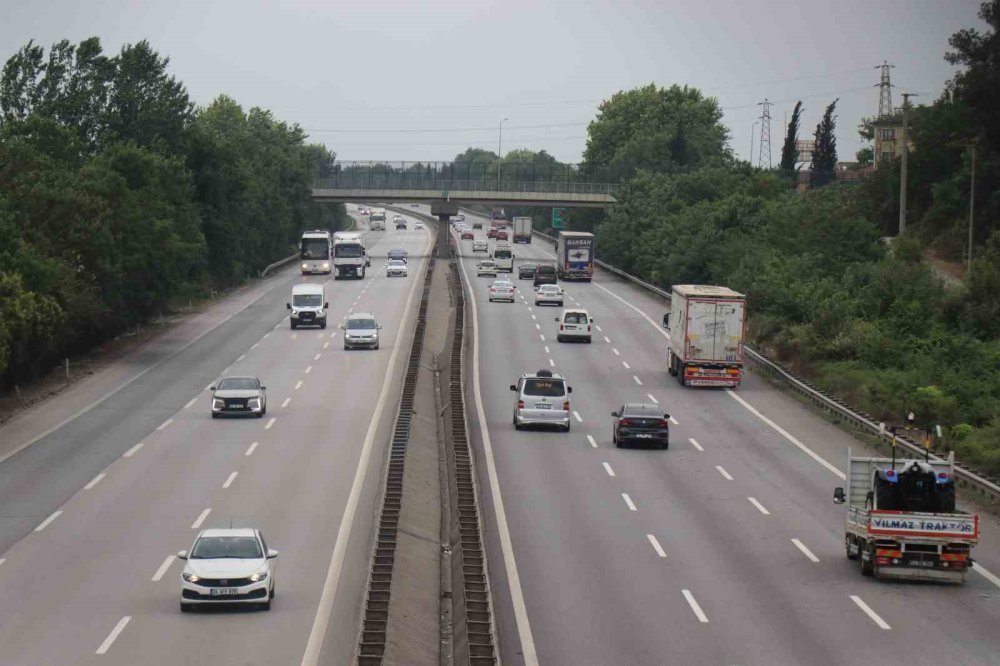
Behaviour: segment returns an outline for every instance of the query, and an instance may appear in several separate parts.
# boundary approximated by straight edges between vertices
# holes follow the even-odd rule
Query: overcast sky
[[[400,0],[173,0],[159,3],[136,0],[4,0],[0,34],[0,54],[4,61],[31,38],[45,47],[63,38],[76,42],[98,35],[107,53],[116,53],[123,44],[148,39],[154,49],[171,60],[170,71],[185,84],[195,103],[206,104],[220,94],[229,94],[247,109],[257,105],[306,129],[314,141],[325,143],[344,160],[449,160],[470,145],[497,151],[499,123],[503,122],[502,152],[518,147],[548,151],[562,161],[579,162],[586,143],[586,124],[595,117],[598,103],[617,91],[650,83],[691,85],[720,100],[734,152],[746,160],[754,137],[754,162],[759,155],[759,101],[772,100],[772,160],[779,161],[785,118],[799,98],[806,108],[800,138],[810,138],[827,104],[839,96],[837,133],[840,158],[849,161],[861,144],[855,130],[860,118],[878,111],[878,63],[892,62],[895,105],[904,91],[920,93],[917,102],[934,100],[955,70],[943,60],[949,36],[961,28],[985,28],[977,16],[979,0],[566,0],[433,0],[413,3]]]

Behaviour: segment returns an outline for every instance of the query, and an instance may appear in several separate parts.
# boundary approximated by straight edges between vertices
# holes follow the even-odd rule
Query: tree
[[[978,16],[992,29],[984,33],[971,29],[960,30],[948,40],[953,50],[944,56],[951,65],[964,65],[965,69],[957,74],[948,85],[959,100],[967,102],[972,109],[979,124],[984,130],[987,144],[996,152],[1000,152],[1000,59],[997,55],[1000,50],[1000,0],[992,0],[981,4]]]
[[[796,146],[802,109],[802,102],[798,101],[795,106],[790,120],[788,124],[785,138],[783,143],[781,160],[779,168],[783,173],[792,173],[798,160],[798,151]]]
[[[815,187],[824,185],[830,182],[833,178],[837,162],[836,141],[835,133],[836,123],[835,108],[838,100],[836,98],[826,109],[823,118],[816,128],[814,136],[815,142],[812,159],[811,185]]]
[[[856,153],[855,158],[859,166],[871,166],[874,162],[874,154],[872,146],[866,146],[859,149]]]

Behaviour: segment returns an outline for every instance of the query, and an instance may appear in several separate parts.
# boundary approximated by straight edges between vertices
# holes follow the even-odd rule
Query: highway
[[[387,442],[413,328],[422,274],[432,241],[430,230],[415,230],[405,230],[367,233],[372,265],[366,280],[333,280],[326,276],[301,277],[294,267],[210,306],[202,332],[192,331],[183,344],[165,335],[107,370],[108,378],[60,398],[0,431],[6,454],[31,440],[25,422],[44,424],[45,408],[59,414],[82,404],[99,404],[59,425],[0,464],[0,541],[0,664],[253,664],[349,663],[355,650],[370,553],[370,534]],[[182,615],[178,608],[180,564],[174,553],[189,548],[199,528],[231,526],[259,527],[278,556],[275,599],[270,612],[217,610]],[[223,374],[257,374],[268,388],[268,412],[263,419],[211,419],[208,386]],[[327,283],[329,328],[290,330],[285,307],[293,284],[302,281]],[[373,310],[383,326],[380,351],[343,351],[339,325],[349,312]],[[387,279],[384,274],[386,250],[399,247],[409,252],[410,277]]]
[[[725,664],[997,664],[1000,647],[1000,581],[988,572],[1000,573],[997,520],[983,515],[984,538],[974,555],[987,573],[971,572],[964,587],[881,582],[862,577],[857,563],[846,559],[843,544],[844,509],[831,501],[847,449],[875,454],[750,372],[736,391],[683,389],[666,371],[662,300],[602,271],[591,284],[566,282],[567,306],[586,307],[597,323],[593,344],[556,343],[555,307],[534,307],[531,282],[514,280],[520,295],[514,304],[487,302],[488,277],[476,278],[471,241],[456,241],[475,302],[468,381],[469,416],[485,503],[486,537],[502,657],[504,664],[586,665]],[[565,375],[572,388],[572,432],[515,431],[511,423],[513,395],[508,388],[520,374],[546,368]],[[674,418],[669,451],[618,449],[611,443],[611,412],[626,400],[656,402]],[[552,245],[536,237],[531,245],[514,245],[515,267],[522,260],[553,260]]]

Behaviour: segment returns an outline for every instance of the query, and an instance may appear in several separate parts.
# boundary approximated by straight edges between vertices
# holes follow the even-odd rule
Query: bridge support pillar
[[[431,214],[437,217],[440,222],[439,226],[438,247],[438,256],[442,258],[450,256],[450,241],[451,237],[450,228],[450,217],[458,213],[458,203],[450,200],[431,201]]]

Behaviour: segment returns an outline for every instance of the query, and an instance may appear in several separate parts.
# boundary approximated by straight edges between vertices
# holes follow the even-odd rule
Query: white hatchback
[[[591,330],[594,319],[590,317],[588,311],[584,309],[564,309],[559,317],[555,317],[555,321],[559,323],[559,330],[557,334],[557,341],[562,342],[569,340],[582,340],[590,344],[592,338],[592,334]]]
[[[496,277],[497,273],[497,267],[495,262],[491,260],[481,260],[477,266],[477,276],[487,276]]]
[[[275,591],[275,559],[279,553],[275,550],[268,549],[262,533],[258,529],[245,528],[203,529],[195,539],[190,551],[179,551],[178,557],[187,562],[181,574],[181,590],[180,609],[185,612],[196,606],[223,603],[256,604],[262,610],[269,610]]]

